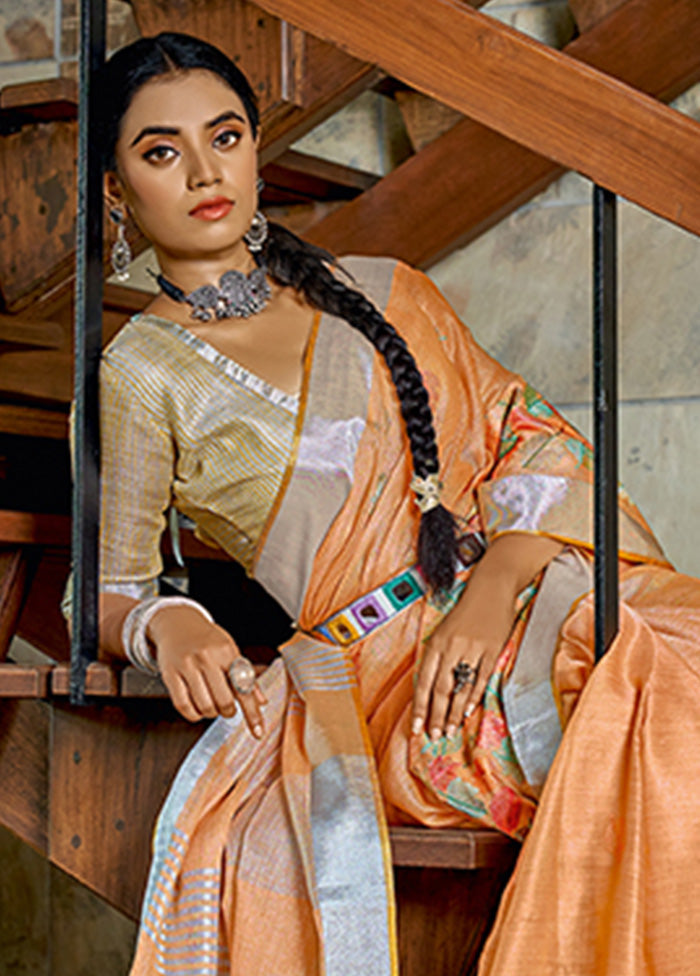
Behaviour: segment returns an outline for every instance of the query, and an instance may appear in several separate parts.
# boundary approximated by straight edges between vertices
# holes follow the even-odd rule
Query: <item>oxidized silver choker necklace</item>
[[[222,319],[237,317],[247,318],[263,310],[272,294],[266,277],[267,268],[264,263],[256,267],[247,275],[237,270],[227,271],[220,278],[218,287],[209,283],[199,287],[189,294],[168,280],[161,274],[151,273],[164,293],[173,300],[182,303],[189,303],[192,307],[191,318],[205,322],[213,318]]]

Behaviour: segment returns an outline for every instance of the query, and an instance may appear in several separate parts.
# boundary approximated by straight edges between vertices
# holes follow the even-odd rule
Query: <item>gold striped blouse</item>
[[[143,596],[155,590],[155,581],[162,569],[160,539],[170,505],[194,522],[198,536],[214,541],[249,570],[257,542],[279,488],[293,441],[299,399],[270,385],[176,323],[151,315],[137,315],[124,326],[103,354],[100,376],[102,459],[101,588]]]

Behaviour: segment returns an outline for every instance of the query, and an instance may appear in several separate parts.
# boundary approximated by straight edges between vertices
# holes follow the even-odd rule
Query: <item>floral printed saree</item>
[[[525,848],[533,868],[516,871],[483,973],[643,973],[645,968],[596,969],[582,948],[580,968],[565,968],[570,930],[558,928],[577,886],[598,885],[596,898],[611,894],[615,865],[595,840],[603,817],[605,850],[615,852],[627,829],[621,776],[630,744],[628,686],[644,678],[668,636],[669,618],[654,602],[669,597],[673,648],[689,661],[688,638],[679,631],[688,604],[696,657],[700,633],[700,588],[672,573],[645,522],[624,493],[619,496],[623,600],[621,655],[612,650],[576,705],[591,670],[590,579],[592,454],[583,440],[537,393],[479,349],[429,279],[403,265],[383,259],[352,259],[346,265],[413,350],[430,394],[441,457],[444,503],[455,515],[465,539],[491,540],[505,532],[538,532],[566,542],[567,549],[521,596],[518,617],[488,685],[484,706],[451,738],[434,742],[408,735],[413,682],[423,643],[454,604],[471,571],[466,556],[455,589],[447,600],[421,593],[364,634],[361,619],[346,640],[330,641],[322,627],[358,601],[413,569],[419,517],[409,487],[412,466],[394,389],[383,362],[364,338],[338,319],[320,315],[310,340],[294,442],[278,495],[256,549],[252,573],[295,618],[295,634],[260,681],[267,700],[264,738],[255,741],[238,715],[212,723],[181,768],[159,820],[133,975],[360,976],[397,974],[394,908],[387,824],[443,826],[491,825],[518,839],[529,833],[538,803],[544,804]],[[556,894],[544,897],[537,872],[556,870],[569,856],[568,822],[580,830],[580,790],[595,795],[593,822],[575,843],[583,848]],[[552,938],[548,969],[535,964],[537,926],[528,922],[546,902],[545,929]],[[583,930],[596,946],[615,935],[615,919]],[[515,925],[523,929],[522,965],[512,953],[500,960]],[[579,747],[577,730],[589,703],[606,721],[586,728]],[[640,856],[632,854],[626,880],[640,897]],[[639,782],[644,781],[646,755],[637,755]],[[614,783],[606,771],[610,762],[618,764]],[[591,759],[585,778],[581,772],[587,751]],[[576,711],[561,748],[562,730]],[[629,935],[631,959],[639,939]]]

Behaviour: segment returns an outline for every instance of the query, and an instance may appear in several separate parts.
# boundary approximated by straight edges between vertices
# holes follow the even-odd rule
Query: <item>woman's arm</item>
[[[156,364],[152,369],[138,358],[140,348],[124,343],[103,357],[100,378],[100,395],[102,450],[101,578],[100,619],[100,651],[102,658],[123,661],[127,656],[122,644],[122,632],[127,615],[139,601],[118,591],[120,587],[148,583],[152,594],[156,592],[155,581],[161,571],[160,541],[172,495],[175,443],[166,409],[158,392],[163,383]],[[228,680],[228,669],[240,652],[227,632],[208,620],[196,607],[167,602],[167,597],[148,621],[145,635],[175,707],[188,720],[234,715],[237,698],[252,732],[262,734],[260,706],[264,698],[257,688],[249,694],[237,696]]]
[[[563,550],[563,544],[549,537],[523,533],[507,533],[495,539],[477,564],[458,603],[436,630],[429,640],[420,666],[414,697],[412,732],[418,735],[425,727],[434,740],[444,734],[453,735],[461,724],[466,710],[480,704],[488,680],[512,629],[517,612],[516,597],[540,571]],[[473,666],[478,672],[475,684],[466,686],[460,693],[454,694],[455,681],[453,670],[461,661]]]

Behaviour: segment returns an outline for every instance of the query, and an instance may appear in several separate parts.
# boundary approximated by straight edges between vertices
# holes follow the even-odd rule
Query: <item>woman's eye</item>
[[[228,148],[236,144],[240,140],[242,133],[232,129],[227,129],[220,132],[214,137],[213,144],[218,148]]]
[[[163,145],[158,145],[151,148],[143,154],[143,158],[149,161],[156,162],[163,162],[169,160],[175,155],[175,151],[172,147]]]

